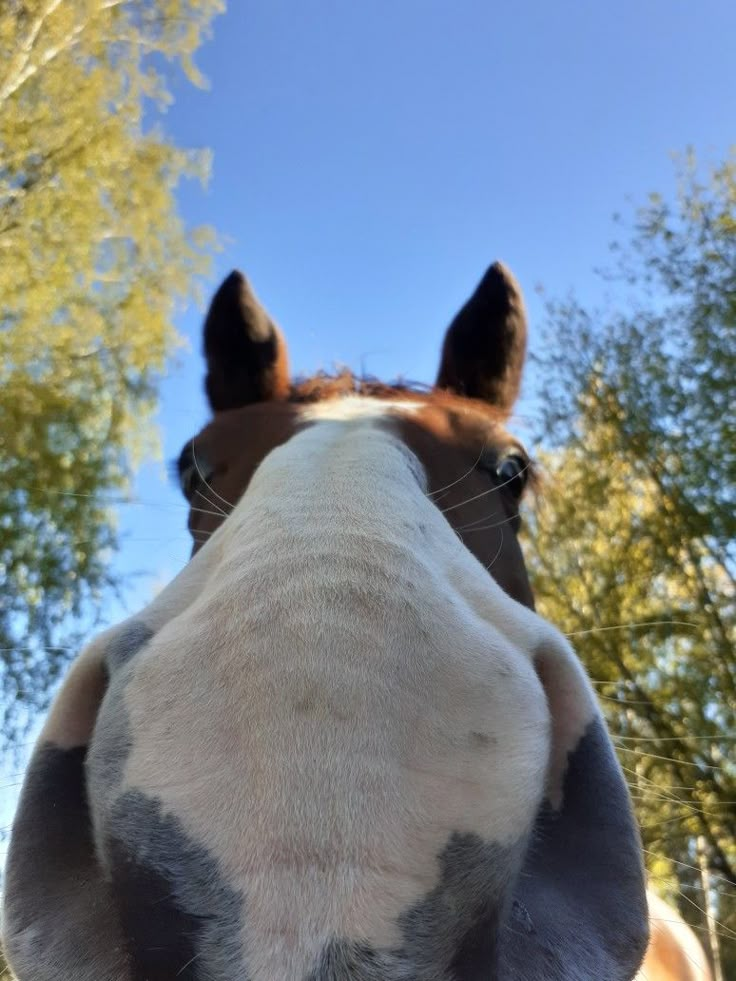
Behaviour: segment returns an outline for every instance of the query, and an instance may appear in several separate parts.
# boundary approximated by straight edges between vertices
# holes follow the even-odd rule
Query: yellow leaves
[[[732,569],[722,565],[709,540],[689,533],[689,511],[676,486],[658,481],[656,466],[666,464],[669,475],[682,473],[678,460],[653,461],[622,450],[617,417],[592,395],[567,446],[541,457],[547,476],[540,501],[530,516],[528,533],[523,543],[540,611],[570,635],[594,682],[630,784],[645,843],[648,870],[658,886],[676,896],[684,885],[692,889],[692,841],[703,835],[733,869],[736,858],[733,802],[736,798],[736,767],[733,761],[736,708],[731,675],[736,624]],[[720,898],[723,921],[734,925],[733,893],[724,887]]]
[[[0,559],[9,581],[0,610],[0,647],[7,651],[0,673],[1,685],[15,678],[20,689],[43,686],[45,661],[39,659],[32,680],[25,676],[29,666],[13,654],[14,646],[49,645],[71,612],[105,581],[108,550],[113,540],[111,518],[101,499],[107,489],[124,486],[137,459],[156,443],[150,425],[157,380],[178,340],[171,322],[175,304],[193,296],[216,238],[210,229],[186,229],[178,215],[174,191],[183,178],[207,179],[209,155],[175,147],[162,132],[144,130],[144,100],[151,98],[162,104],[170,99],[165,78],[156,69],[156,54],[183,65],[194,80],[193,56],[222,4],[219,0],[26,0],[21,4],[0,4],[0,472]]]
[[[126,57],[138,60],[154,51],[179,61],[187,77],[195,84],[203,84],[203,79],[193,63],[193,54],[207,33],[210,19],[225,8],[221,0],[180,0],[152,2],[141,0],[113,3],[108,0],[75,0],[69,3],[58,0],[26,0],[22,6],[8,6],[0,16],[0,106],[14,97],[21,98],[29,85],[42,73],[48,74],[59,63],[68,63],[72,58],[88,68],[108,58],[114,63]],[[143,93],[151,91],[154,75],[148,72],[132,75],[129,82]],[[166,92],[159,83],[158,94],[163,96]]]

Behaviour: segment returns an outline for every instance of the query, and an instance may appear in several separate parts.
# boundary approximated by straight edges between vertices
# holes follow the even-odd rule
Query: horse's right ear
[[[521,291],[512,274],[502,263],[496,262],[489,268],[473,294],[452,322],[445,337],[440,368],[436,383],[438,388],[453,391],[460,395],[483,400],[495,406],[506,416],[511,412],[519,391],[526,350],[527,322]]]
[[[204,324],[204,352],[207,363],[205,386],[211,408],[216,412],[232,409],[255,402],[286,398],[289,390],[289,376],[286,344],[279,330],[256,298],[245,276],[234,270],[223,282],[213,299]]]

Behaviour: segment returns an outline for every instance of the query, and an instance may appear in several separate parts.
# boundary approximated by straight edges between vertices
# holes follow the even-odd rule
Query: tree
[[[68,660],[65,647],[73,643],[73,624],[108,581],[107,564],[116,538],[106,490],[124,491],[138,453],[151,442],[150,414],[156,396],[157,379],[177,339],[172,324],[173,302],[188,299],[206,265],[213,234],[206,228],[186,229],[177,212],[175,191],[182,178],[207,177],[208,157],[173,146],[151,123],[171,99],[165,73],[167,62],[179,64],[192,82],[202,82],[191,60],[223,0],[8,0],[0,9],[0,582],[0,656],[5,736],[16,735],[25,715],[45,701],[50,685]]]
[[[605,312],[589,312],[574,300],[550,303],[547,352],[540,360],[541,436],[552,450],[547,461],[549,475],[527,544],[542,611],[571,635],[597,686],[638,808],[650,871],[661,891],[676,899],[685,918],[703,931],[700,861],[703,847],[716,889],[723,961],[736,970],[736,526],[736,400],[732,391],[736,370],[736,158],[713,170],[703,183],[693,156],[681,163],[679,197],[672,204],[653,194],[638,215],[629,244],[614,246],[614,271],[609,278],[628,294]]]

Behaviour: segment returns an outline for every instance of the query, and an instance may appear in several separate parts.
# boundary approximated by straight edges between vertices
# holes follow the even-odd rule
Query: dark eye
[[[502,458],[496,468],[496,474],[502,486],[507,488],[517,499],[521,497],[528,480],[530,469],[530,462],[524,455],[513,453]]]
[[[210,484],[214,473],[214,468],[202,453],[196,451],[190,443],[182,452],[177,465],[179,483],[185,497],[190,501],[197,491]]]

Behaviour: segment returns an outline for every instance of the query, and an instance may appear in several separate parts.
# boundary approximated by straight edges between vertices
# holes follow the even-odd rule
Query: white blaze
[[[198,574],[181,577],[188,601],[178,606],[176,581],[153,605],[174,615],[140,655],[125,699],[134,740],[125,775],[126,785],[158,798],[194,838],[205,843],[232,885],[245,895],[244,938],[252,981],[301,978],[312,968],[323,943],[334,937],[355,937],[383,946],[398,943],[397,917],[437,885],[438,857],[453,833],[474,832],[486,840],[508,845],[527,833],[538,807],[548,765],[550,729],[545,697],[531,660],[538,645],[550,642],[551,627],[505,594],[463,545],[425,492],[419,462],[380,419],[383,402],[347,399],[304,410],[306,419],[320,419],[267,456],[232,514],[196,558]],[[388,406],[388,415],[418,406]],[[202,587],[191,602],[194,580]]]

